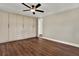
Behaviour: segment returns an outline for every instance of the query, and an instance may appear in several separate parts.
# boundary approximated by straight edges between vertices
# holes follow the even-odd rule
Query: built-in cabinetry
[[[9,21],[8,25],[9,23],[9,41],[17,40],[16,39],[16,32],[17,34],[16,29],[16,15],[14,14],[9,14],[9,18],[8,23]]]
[[[23,34],[24,38],[30,37],[34,36],[32,37],[36,36],[33,34],[36,34],[36,24],[34,20],[35,20],[35,19],[27,17],[24,17],[24,33],[23,31],[24,35]],[[26,20],[27,19],[29,20]]]
[[[23,16],[19,15],[17,15],[16,19],[17,17],[16,24],[16,38],[17,40],[22,39],[23,39],[23,35],[24,27],[24,20]]]
[[[8,13],[4,12],[0,12],[0,43],[5,42],[9,41],[8,40]]]
[[[32,37],[35,37],[36,35],[36,26],[35,28],[36,24],[36,18],[24,16],[23,15],[19,15],[6,12],[1,12],[0,10],[0,43],[11,41],[17,40],[24,39]]]

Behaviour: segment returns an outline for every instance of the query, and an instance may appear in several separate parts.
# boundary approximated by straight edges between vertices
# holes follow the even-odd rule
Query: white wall
[[[11,41],[17,40],[24,39],[32,37],[35,37],[36,35],[36,18],[32,17],[25,16],[11,13],[6,12],[2,11],[0,11],[0,43]]]
[[[52,38],[52,39],[65,42],[77,44],[79,45],[79,8],[77,8],[75,9],[66,11],[55,14],[54,14],[44,17],[43,24],[43,36],[48,38]]]

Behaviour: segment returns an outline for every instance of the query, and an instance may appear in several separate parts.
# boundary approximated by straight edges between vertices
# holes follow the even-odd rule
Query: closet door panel
[[[23,39],[23,16],[19,15],[17,15],[16,26],[16,36],[17,40]]]
[[[29,28],[28,22],[28,18],[26,17],[24,17],[24,20],[23,25],[24,23],[23,32],[23,36],[24,40],[26,38],[28,38],[28,30],[29,32],[28,28]]]
[[[35,26],[34,23],[34,19],[29,17],[24,17],[24,38],[36,37],[35,36],[34,29],[35,31],[34,26]]]
[[[31,31],[31,33],[32,31],[31,36],[36,37],[36,18],[32,18],[33,23],[32,21]]]
[[[8,13],[2,12],[0,12],[0,43],[7,42],[8,40]]]
[[[9,41],[13,41],[16,40],[16,15],[14,14],[9,14]]]

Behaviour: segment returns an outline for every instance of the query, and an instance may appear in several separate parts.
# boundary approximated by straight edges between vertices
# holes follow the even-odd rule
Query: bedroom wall
[[[43,37],[50,38],[52,39],[50,40],[55,40],[65,42],[76,44],[79,46],[79,8],[74,9],[61,12],[47,16],[42,19],[44,19],[43,22]]]

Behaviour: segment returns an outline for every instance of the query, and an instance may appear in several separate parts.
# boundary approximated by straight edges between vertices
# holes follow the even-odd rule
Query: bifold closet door
[[[16,36],[17,40],[23,39],[23,16],[19,15],[17,15],[16,26]]]
[[[24,38],[36,37],[34,36],[36,35],[35,28],[35,23],[34,25],[35,20],[34,22],[35,19],[27,17],[24,17]]]
[[[9,41],[13,41],[16,40],[16,14],[9,14]]]
[[[8,13],[2,12],[0,12],[0,43],[7,42],[8,40]]]

